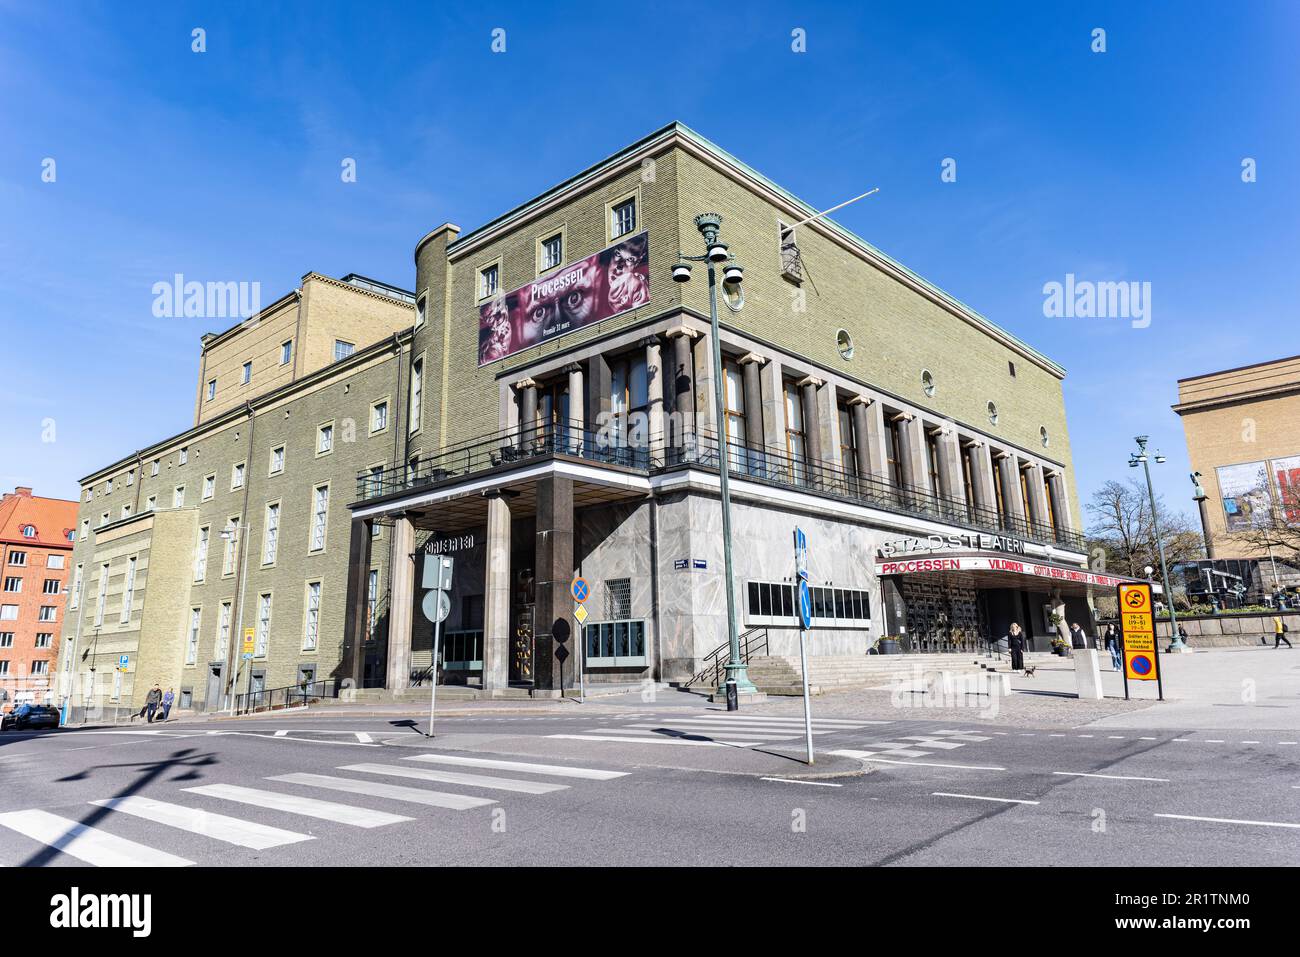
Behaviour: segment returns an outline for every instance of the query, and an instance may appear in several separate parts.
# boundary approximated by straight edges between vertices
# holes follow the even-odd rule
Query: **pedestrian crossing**
[[[547,738],[590,742],[707,747],[753,747],[802,738],[806,734],[803,716],[743,715],[719,711],[713,714],[693,712],[683,717],[670,717],[644,721],[634,721],[614,727],[597,727],[574,733],[550,734]],[[866,727],[891,723],[877,720],[821,718],[811,721],[814,736],[861,730]]]
[[[944,752],[960,748],[967,744],[988,741],[990,737],[957,730],[941,730],[925,734],[901,736],[896,740],[874,741],[865,743],[861,749],[838,749],[827,752],[834,755],[863,759],[877,757],[886,759],[903,758],[918,758],[931,756],[936,752]]]
[[[292,772],[265,777],[268,786],[215,782],[179,788],[173,801],[145,795],[120,795],[87,801],[94,811],[57,813],[37,808],[0,813],[0,832],[10,831],[53,851],[87,865],[99,867],[178,867],[197,863],[166,848],[178,833],[187,836],[186,853],[195,856],[195,836],[216,851],[223,845],[263,851],[314,840],[329,833],[311,833],[312,821],[370,830],[414,821],[414,817],[361,803],[371,799],[456,812],[498,804],[502,794],[538,796],[615,781],[631,772],[431,752],[411,755],[388,762],[355,763],[331,769],[339,773]],[[148,844],[120,835],[127,819],[145,822],[150,840]],[[263,819],[269,813],[275,824],[245,819],[227,810],[256,807]],[[399,783],[395,780],[454,786],[453,790]],[[16,864],[23,860],[0,860],[0,864]],[[126,829],[139,838],[139,827]]]

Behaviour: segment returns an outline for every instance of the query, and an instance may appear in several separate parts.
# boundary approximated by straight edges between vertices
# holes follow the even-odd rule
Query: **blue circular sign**
[[[1140,675],[1145,675],[1151,672],[1153,665],[1150,659],[1142,655],[1136,655],[1130,660],[1130,665],[1133,671]]]
[[[807,581],[801,579],[798,584],[798,597],[799,615],[802,628],[806,630],[811,627],[812,619],[812,608],[811,591]]]
[[[571,592],[573,597],[577,602],[582,603],[586,601],[588,596],[588,584],[585,579],[579,577],[574,579],[571,585]]]

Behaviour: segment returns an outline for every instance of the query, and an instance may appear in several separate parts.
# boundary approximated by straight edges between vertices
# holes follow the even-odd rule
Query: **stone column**
[[[593,355],[587,361],[586,390],[586,410],[585,421],[590,442],[594,447],[603,438],[609,439],[608,429],[612,398],[611,374],[608,362],[603,355]]]
[[[870,474],[882,491],[889,483],[887,445],[888,439],[883,408],[879,402],[865,397],[860,397],[860,401],[867,405],[867,442],[869,449],[871,470]]]
[[[693,401],[697,431],[705,436],[701,440],[702,444],[712,444],[713,440],[707,436],[721,436],[722,425],[716,421],[715,408],[714,375],[711,333],[699,333],[698,340],[692,343],[693,363]]]
[[[346,611],[341,662],[336,676],[340,682],[349,682],[352,688],[361,688],[364,663],[364,643],[367,636],[368,614],[368,586],[371,557],[373,518],[360,518],[351,520],[347,581]],[[232,635],[231,643],[241,637]]]
[[[817,390],[823,381],[808,375],[797,383],[801,391],[801,398],[806,457],[805,474],[807,482],[814,485],[820,484],[821,478],[822,449],[819,411],[817,401]]]
[[[1006,513],[1004,517],[1012,528],[1018,531],[1023,529],[1025,518],[1023,503],[1019,481],[1019,473],[1017,457],[1013,454],[1004,452],[998,457],[998,465],[1004,509]]]
[[[585,438],[585,409],[586,399],[583,383],[583,369],[581,363],[573,363],[565,368],[568,375],[568,417],[567,432],[569,436],[568,445],[571,453],[581,455],[587,446]]]
[[[670,397],[673,426],[671,445],[679,448],[695,430],[695,414],[693,380],[693,362],[691,352],[691,341],[695,331],[683,326],[668,330],[667,334],[671,343],[672,364],[668,374],[668,392]]]
[[[411,660],[414,590],[414,529],[410,518],[400,514],[394,520],[392,545],[393,563],[390,574],[389,621],[386,689],[400,692],[409,686]]]
[[[746,450],[743,460],[747,474],[763,474],[765,437],[761,377],[761,370],[766,358],[750,352],[740,359],[743,381],[745,421],[745,435],[743,439]]]
[[[511,633],[510,596],[511,516],[508,498],[496,495],[488,499],[484,617],[484,657],[483,680],[484,690],[490,693],[498,692],[508,687],[509,662]]]
[[[1025,472],[1025,482],[1027,486],[1031,520],[1037,527],[1040,535],[1051,535],[1051,517],[1048,511],[1044,475],[1042,467],[1037,464],[1031,464]]]
[[[975,473],[974,477],[977,494],[977,503],[981,511],[980,520],[997,522],[999,519],[995,486],[996,481],[990,448],[985,442],[976,442],[972,454]]]
[[[664,463],[664,451],[666,444],[665,427],[663,375],[660,344],[657,337],[651,336],[641,341],[645,351],[648,403],[647,444],[651,464],[658,465]]]
[[[868,414],[869,400],[861,396],[852,398],[849,404],[854,432],[856,464],[858,475],[863,479],[869,479],[873,473],[871,465],[871,443],[869,435]]]
[[[916,463],[914,457],[914,445],[912,434],[914,427],[914,417],[908,414],[901,414],[896,420],[896,425],[899,435],[900,470],[902,483],[905,487],[904,494],[904,500],[909,502],[911,490],[917,486]]]
[[[538,405],[538,400],[536,384],[533,379],[527,378],[516,383],[514,387],[519,398],[520,416],[520,443],[526,446],[531,446],[535,438],[536,432]]]
[[[1057,519],[1058,529],[1065,531],[1073,531],[1074,525],[1070,513],[1068,496],[1066,490],[1063,474],[1058,471],[1050,474],[1048,480],[1048,492],[1051,497],[1052,505]]]
[[[558,632],[570,639],[564,643],[568,656],[563,667],[564,686],[576,685],[577,636],[573,626],[570,587],[574,571],[573,484],[570,478],[550,475],[537,482],[537,497],[535,564],[535,613],[536,617],[535,688],[558,691],[561,686],[561,663],[555,656],[561,644],[554,639]]]

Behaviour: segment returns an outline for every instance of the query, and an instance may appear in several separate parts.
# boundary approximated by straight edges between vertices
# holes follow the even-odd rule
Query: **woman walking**
[[[1120,647],[1119,634],[1115,624],[1111,623],[1106,626],[1103,638],[1104,646],[1110,654],[1113,669],[1117,671],[1122,670],[1122,657]]]
[[[1011,666],[1013,670],[1024,670],[1024,659],[1023,655],[1024,645],[1024,635],[1018,623],[1012,621],[1006,639],[1011,658]]]

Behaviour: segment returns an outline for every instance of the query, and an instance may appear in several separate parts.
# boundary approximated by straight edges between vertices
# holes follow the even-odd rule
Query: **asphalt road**
[[[771,864],[930,865],[1294,865],[1300,862],[1300,732],[1028,728],[978,721],[836,719],[816,725],[817,764],[810,770],[798,760],[804,740],[796,718],[727,714],[708,708],[591,709],[442,718],[433,742],[400,718],[291,714],[233,722],[193,722],[124,730],[68,730],[0,735],[0,864],[54,866],[108,864],[232,866],[265,865],[668,865]]]

